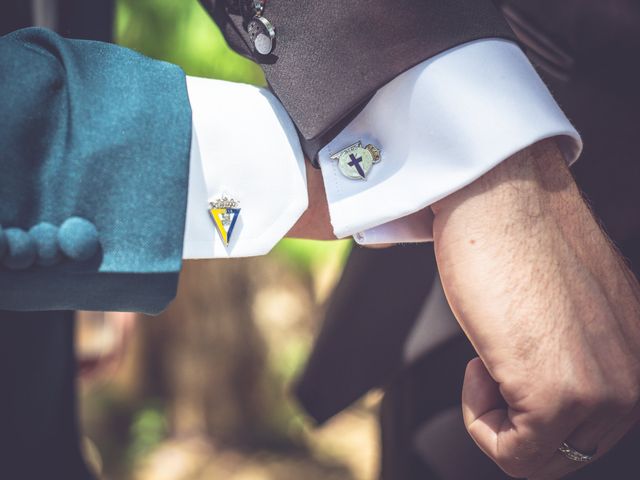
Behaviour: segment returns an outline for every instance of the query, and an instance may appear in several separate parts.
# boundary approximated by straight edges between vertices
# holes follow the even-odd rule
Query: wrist
[[[288,233],[286,236],[290,238],[312,239],[319,240],[333,240],[336,238],[332,229],[324,186],[320,171],[307,164],[306,171],[308,198],[308,207]]]

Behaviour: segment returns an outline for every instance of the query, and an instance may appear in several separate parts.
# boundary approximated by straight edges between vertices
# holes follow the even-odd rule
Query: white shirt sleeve
[[[486,39],[472,42],[447,51],[407,71],[379,90],[364,109],[319,155],[334,233],[340,238],[352,236],[361,244],[415,242],[432,240],[432,215],[429,206],[440,199],[466,186],[512,155],[545,138],[556,137],[568,164],[576,160],[582,148],[581,138],[557,104],[521,49],[513,42],[497,39]],[[381,150],[381,160],[372,166],[366,180],[354,180],[342,174],[337,161],[331,156],[360,141],[364,145],[372,144]]]
[[[308,204],[305,163],[295,128],[287,113],[273,95],[267,90],[248,85],[187,76],[187,88],[192,110],[192,139],[186,220],[183,253],[184,259],[244,257],[267,254],[291,228],[306,209]],[[216,210],[212,212],[210,204],[218,202],[224,207],[232,200],[237,203],[225,218],[225,211]],[[220,229],[225,229],[227,244]]]

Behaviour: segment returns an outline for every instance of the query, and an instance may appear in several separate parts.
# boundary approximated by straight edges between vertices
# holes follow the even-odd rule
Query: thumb
[[[498,436],[500,431],[504,429],[505,423],[509,423],[506,404],[500,392],[499,385],[494,380],[480,358],[475,358],[468,363],[465,374],[462,393],[462,404],[464,423],[470,435],[482,450],[495,461],[498,455]]]

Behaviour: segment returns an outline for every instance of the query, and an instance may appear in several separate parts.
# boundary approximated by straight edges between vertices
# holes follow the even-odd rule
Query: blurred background
[[[102,479],[169,480],[221,479],[230,480],[369,480],[376,477],[378,442],[376,415],[379,396],[376,392],[317,431],[302,414],[289,393],[293,379],[305,363],[326,302],[340,274],[351,242],[282,241],[269,256],[247,260],[187,262],[182,274],[177,299],[163,315],[154,318],[130,314],[80,313],[76,345],[81,367],[81,417],[86,457]],[[195,0],[118,0],[117,5],[116,42],[147,55],[180,65],[187,74],[262,85],[264,80],[258,67],[229,50],[217,28]]]

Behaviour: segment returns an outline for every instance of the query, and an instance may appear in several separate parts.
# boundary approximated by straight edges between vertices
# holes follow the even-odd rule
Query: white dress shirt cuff
[[[578,157],[582,147],[580,137],[557,104],[521,49],[513,41],[486,39],[472,42],[447,51],[407,71],[379,90],[366,107],[319,155],[334,233],[339,238],[353,235],[360,244],[426,241],[432,239],[432,216],[427,206],[469,184],[512,155],[545,138],[556,137],[569,164]],[[342,174],[332,155],[359,141],[364,145],[372,144],[381,149],[381,161],[373,166],[366,180],[352,180]]]
[[[266,254],[283,238],[307,208],[308,199],[304,158],[294,125],[284,109],[271,93],[264,89],[248,85],[187,76],[187,85],[193,119],[189,185],[183,254],[184,259],[244,257]],[[223,197],[235,200],[240,211],[226,245],[210,211],[209,204]]]

